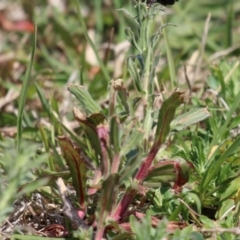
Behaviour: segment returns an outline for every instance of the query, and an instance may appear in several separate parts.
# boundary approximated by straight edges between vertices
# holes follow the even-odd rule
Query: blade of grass
[[[35,54],[36,44],[37,30],[37,26],[35,25],[32,44],[32,49],[30,61],[28,65],[27,70],[24,77],[23,83],[20,94],[19,99],[19,103],[17,121],[17,148],[19,152],[20,147],[22,132],[22,123],[24,108],[26,100],[28,88],[30,81],[31,72]]]
[[[169,69],[171,84],[171,88],[174,89],[174,88],[178,86],[177,85],[176,70],[175,70],[176,68],[174,62],[172,53],[171,49],[170,44],[167,33],[165,28],[162,29],[163,36],[165,41],[164,40],[166,47],[167,58],[168,60]],[[164,24],[163,19],[161,17],[161,22],[163,26]]]
[[[71,75],[72,71],[73,73],[73,69],[72,67],[65,64],[62,64],[61,61],[58,60],[52,57],[48,50],[44,45],[40,43],[40,54],[51,67],[57,71],[64,71],[67,75]]]
[[[81,12],[82,12],[81,9],[80,1],[78,0],[76,0],[77,12],[78,18],[82,29],[86,39],[88,43],[89,43],[93,50],[95,54],[99,64],[104,76],[106,81],[110,82],[111,78],[106,67],[101,59],[98,54],[98,51],[96,47],[90,37],[89,37],[86,25]]]
[[[102,33],[103,31],[104,26],[103,22],[103,18],[102,14],[103,14],[101,6],[102,6],[102,1],[94,1],[95,14],[97,20],[96,23],[96,28],[98,32],[98,33]]]

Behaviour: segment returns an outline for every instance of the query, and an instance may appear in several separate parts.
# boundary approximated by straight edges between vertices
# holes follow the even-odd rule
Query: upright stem
[[[133,200],[138,191],[137,189],[130,187],[129,187],[127,191],[119,203],[113,215],[113,217],[115,220],[119,220],[127,210],[129,206]],[[147,171],[151,165],[159,149],[160,148],[156,148],[154,144],[149,154],[145,160],[144,160],[135,177],[136,181],[137,179],[139,183],[142,183],[147,174]]]

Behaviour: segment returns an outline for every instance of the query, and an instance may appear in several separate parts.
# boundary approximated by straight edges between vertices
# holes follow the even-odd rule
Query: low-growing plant
[[[77,202],[79,207],[78,216],[88,222],[93,219],[89,226],[95,229],[95,239],[102,239],[103,235],[113,236],[117,239],[123,239],[132,238],[131,228],[135,222],[129,223],[129,216],[135,216],[142,220],[145,215],[143,209],[147,207],[147,196],[154,195],[154,189],[158,189],[163,184],[172,185],[173,191],[180,193],[182,187],[189,179],[189,173],[193,166],[188,160],[177,157],[165,159],[158,157],[159,150],[166,144],[171,144],[170,139],[174,137],[174,129],[187,127],[209,117],[208,111],[202,107],[183,114],[177,109],[185,103],[186,93],[177,89],[171,93],[164,94],[156,88],[156,69],[160,57],[159,53],[155,54],[155,47],[161,35],[162,26],[154,33],[150,33],[154,17],[162,10],[160,4],[154,4],[148,7],[146,3],[136,2],[136,17],[127,12],[134,22],[136,27],[136,32],[127,27],[125,31],[135,53],[127,58],[127,66],[135,88],[129,92],[125,86],[123,79],[112,80],[109,85],[109,101],[108,108],[103,109],[95,102],[84,86],[70,85],[68,89],[78,100],[79,108],[74,108],[74,115],[83,130],[81,144],[77,145],[72,143],[68,137],[62,136],[58,138],[62,152],[70,171],[72,182],[77,194]],[[152,218],[148,226],[154,226],[161,222],[158,218]],[[178,222],[170,223],[173,229],[186,226]],[[155,104],[159,96],[163,97],[159,107]],[[178,110],[178,117],[173,121]],[[97,202],[92,202],[97,196]],[[96,209],[93,213],[89,209]]]
[[[19,151],[16,150],[15,143],[13,139],[6,139],[0,143],[0,169],[1,173],[0,182],[0,222],[1,224],[12,211],[13,209],[12,203],[16,200],[24,195],[28,194],[35,190],[40,186],[44,185],[48,182],[48,178],[42,178],[36,179],[35,173],[31,170],[39,167],[47,158],[45,154],[37,154],[37,151],[40,145],[26,142],[22,141]]]
[[[155,239],[203,239],[211,236],[211,231],[220,232],[217,239],[233,239],[237,233],[236,229],[227,232],[222,228],[232,228],[238,226],[239,216],[239,170],[238,166],[240,138],[235,135],[239,125],[239,105],[240,93],[237,89],[239,85],[236,74],[236,64],[231,65],[224,62],[213,67],[208,82],[210,92],[204,100],[196,97],[189,100],[188,92],[178,89],[172,90],[177,83],[173,73],[171,83],[166,83],[166,91],[162,91],[163,79],[157,79],[156,72],[160,59],[157,44],[166,25],[159,26],[158,30],[154,30],[154,18],[161,13],[162,7],[158,4],[147,4],[143,1],[134,1],[134,15],[122,8],[118,13],[127,15],[131,20],[134,28],[125,28],[125,34],[132,46],[131,52],[126,61],[131,83],[127,85],[125,79],[114,79],[109,82],[108,91],[108,100],[106,105],[98,104],[85,86],[70,84],[67,89],[76,97],[78,106],[74,108],[73,113],[80,126],[77,136],[61,123],[61,118],[56,103],[49,104],[39,85],[35,83],[37,93],[44,109],[54,124],[52,131],[48,136],[44,128],[40,126],[40,138],[44,145],[44,149],[49,155],[44,168],[38,168],[41,161],[34,165],[36,175],[40,179],[37,183],[42,184],[49,178],[50,191],[45,188],[37,189],[41,194],[63,205],[63,212],[67,218],[63,236],[74,239]],[[34,182],[25,186],[25,177],[17,175],[16,179],[10,176],[7,180],[0,178],[1,184],[0,193],[6,190],[4,181],[8,181],[12,191],[20,191],[17,197],[38,187]],[[85,35],[95,52],[106,82],[109,78],[109,74],[87,32],[78,1],[76,1],[79,19]],[[0,214],[0,221],[10,212],[9,205],[11,194],[6,194],[4,201],[0,200],[0,210],[6,208]],[[21,149],[26,150],[21,141],[21,123],[22,111],[20,111],[18,136],[17,141],[18,155],[21,159]],[[8,164],[3,161],[7,152],[3,150],[0,160],[1,167],[7,177]],[[61,150],[61,155],[55,145],[54,132],[59,134],[57,142]],[[12,239],[28,239],[18,234],[13,234]],[[168,60],[171,70],[174,65],[170,52]],[[36,148],[32,148],[29,157],[33,158]],[[72,186],[77,194],[69,193]],[[26,77],[26,87],[30,73],[30,69]],[[57,234],[57,226],[50,234]],[[216,92],[214,103],[211,94]],[[23,171],[27,178],[26,170],[30,172],[28,168]],[[27,163],[25,159],[18,163]],[[47,138],[51,138],[50,144]]]

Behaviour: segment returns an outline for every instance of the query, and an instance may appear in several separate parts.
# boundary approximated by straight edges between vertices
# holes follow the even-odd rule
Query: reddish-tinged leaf
[[[164,182],[175,182],[177,178],[177,173],[175,169],[175,166],[176,162],[171,160],[164,160],[166,161],[161,161],[156,164],[147,171],[147,175],[144,180],[144,181],[153,182],[157,182],[160,184]]]
[[[105,118],[103,114],[99,113],[89,114],[91,115],[87,116],[81,111],[75,107],[74,106],[73,112],[75,117],[79,122],[84,124],[94,129],[97,125],[102,124],[104,122]]]
[[[163,144],[168,134],[169,134],[171,121],[173,120],[175,113],[176,109],[183,103],[185,102],[185,99],[186,97],[184,93],[179,91],[175,91],[168,99],[164,101],[161,108],[159,112],[157,125],[157,129],[156,131],[154,145],[156,145],[159,147]]]
[[[176,159],[178,160],[174,160],[164,161],[160,162],[155,165],[146,172],[146,177],[142,180],[146,181],[150,181],[157,182],[155,181],[164,182],[170,182],[168,181],[174,182],[174,186],[173,187],[176,191],[180,191],[182,186],[188,181],[189,177],[189,172],[192,168],[192,164],[187,162],[186,161],[181,159]],[[129,188],[118,205],[115,211],[113,216],[115,220],[117,220],[121,218],[127,210],[129,205],[133,200],[137,192],[144,194],[143,190],[145,189],[141,187],[140,182],[138,182],[138,187],[133,188]]]
[[[161,146],[165,141],[168,134],[170,130],[170,124],[173,119],[176,110],[178,106],[179,106],[184,102],[185,98],[185,94],[179,91],[175,91],[168,99],[164,101],[160,110],[158,117],[157,128],[153,145],[148,155],[141,165],[137,173],[136,174],[135,179],[141,184],[147,175],[150,167],[153,161]],[[125,213],[127,209],[137,192],[134,188],[131,192],[131,198],[127,192],[125,194],[115,210],[114,217],[117,221]]]
[[[98,137],[96,125],[91,121],[87,118],[83,112],[76,108],[74,108],[73,111],[74,116],[79,123],[80,123],[81,127],[83,127],[84,131],[88,138],[90,142],[92,147],[96,152],[98,154],[101,156],[101,149],[100,142]]]
[[[64,157],[69,168],[72,178],[72,182],[74,187],[76,191],[80,206],[84,211],[86,207],[86,183],[87,177],[86,175],[87,167],[93,168],[90,162],[90,161],[84,152],[78,147],[73,145],[73,143],[67,138],[63,136],[59,136],[61,137],[58,137],[60,146]]]
[[[103,115],[99,113],[97,114],[93,114],[88,117],[85,117],[84,113],[76,108],[74,108],[74,114],[75,118],[79,121],[82,127],[83,127],[88,138],[89,139],[93,149],[101,156],[101,162],[100,162],[102,173],[104,177],[107,177],[110,171],[110,162],[108,157],[109,135],[109,127],[105,124],[100,123],[105,119]]]
[[[180,106],[185,100],[185,94],[179,91],[175,91],[168,99],[164,101],[161,108],[159,112],[157,126],[154,143],[147,157],[143,162],[136,175],[136,179],[140,181],[144,181],[143,180],[146,176],[147,172],[153,161],[161,146],[165,141],[168,134],[169,134],[170,128],[170,124],[173,119],[176,110],[178,106]]]
[[[107,126],[101,125],[97,127],[97,132],[100,143],[101,149],[101,159],[102,173],[105,178],[109,175],[110,171],[110,161],[108,156],[109,142],[109,129]]]
[[[186,183],[188,182],[189,178],[189,173],[192,168],[193,168],[193,164],[185,161],[181,159],[175,164],[175,169],[177,173],[177,179],[174,184],[173,188],[177,191],[180,191],[182,186]]]
[[[143,181],[154,182],[159,182],[159,184],[163,183],[164,182],[174,182],[174,186],[172,187],[176,190],[179,190],[189,179],[189,172],[192,168],[192,164],[185,161],[185,160],[181,159],[177,159],[175,160],[163,160],[159,162],[149,169],[146,177]]]

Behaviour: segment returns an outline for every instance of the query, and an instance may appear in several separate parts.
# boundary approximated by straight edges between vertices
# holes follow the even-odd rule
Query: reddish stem
[[[119,220],[127,210],[129,206],[133,200],[136,194],[137,194],[137,190],[135,189],[133,189],[129,188],[119,203],[114,213],[113,217],[115,220]],[[145,160],[144,160],[135,177],[135,179],[139,181],[140,184],[143,181],[147,174],[147,172],[153,161],[159,149],[159,147],[154,144],[151,149],[149,154]]]
[[[135,179],[140,180],[138,181],[142,182],[146,176],[148,172],[148,170],[152,163],[159,149],[159,147],[154,144],[151,149],[150,152],[147,157],[143,162],[140,167],[136,175],[135,174]]]
[[[127,191],[120,202],[119,203],[112,217],[117,221],[120,219],[127,210],[130,204],[133,200],[137,192],[137,190],[135,189],[128,189]]]
[[[119,167],[120,161],[120,154],[118,153],[119,154],[115,154],[112,161],[111,172],[111,174],[117,173]]]

